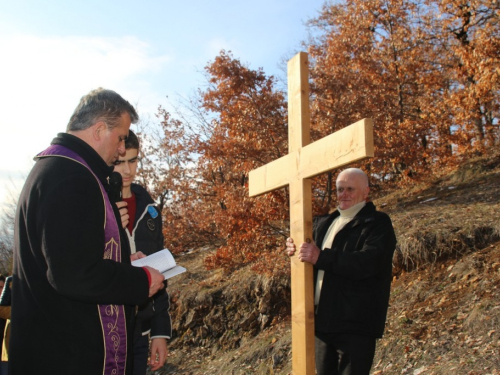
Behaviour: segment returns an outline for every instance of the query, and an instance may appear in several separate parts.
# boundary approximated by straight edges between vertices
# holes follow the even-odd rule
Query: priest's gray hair
[[[70,119],[66,131],[73,131],[84,130],[101,121],[105,122],[109,131],[120,124],[121,117],[124,113],[128,113],[130,117],[131,123],[136,123],[139,119],[136,111],[131,104],[114,91],[102,88],[98,88],[91,91],[86,95],[82,97],[79,103]]]

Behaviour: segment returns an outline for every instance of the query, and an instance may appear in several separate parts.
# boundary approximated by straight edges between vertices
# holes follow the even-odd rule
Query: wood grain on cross
[[[310,144],[310,127],[308,65],[307,53],[300,52],[288,62],[288,88],[289,154],[250,172],[249,177],[249,196],[256,196],[288,185],[290,198],[290,235],[296,244],[305,242],[312,238],[312,198],[310,178],[357,161],[373,156],[373,125],[371,119],[364,119]],[[311,375],[315,374],[314,349],[314,315],[313,268],[311,264],[300,262],[295,255],[291,260],[292,320],[292,363],[293,375]]]

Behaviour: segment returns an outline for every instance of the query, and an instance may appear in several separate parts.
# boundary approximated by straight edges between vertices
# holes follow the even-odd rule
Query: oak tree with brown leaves
[[[206,259],[206,267],[220,267],[228,269],[251,263],[256,267],[271,272],[285,272],[285,261],[275,262],[274,250],[280,245],[286,235],[287,205],[287,193],[284,189],[264,197],[254,199],[248,197],[248,172],[265,163],[282,156],[287,149],[286,103],[283,94],[274,88],[275,82],[274,77],[268,77],[260,70],[255,71],[246,67],[223,50],[206,69],[209,84],[207,89],[199,92],[198,100],[191,101],[190,110],[195,114],[190,121],[178,122],[173,120],[168,112],[160,109],[159,114],[165,138],[169,143],[163,144],[171,155],[183,155],[184,161],[179,164],[184,173],[174,172],[179,176],[171,202],[164,211],[166,226],[164,232],[167,243],[174,251],[189,248],[203,243],[217,246],[217,252]]]
[[[375,158],[359,164],[369,173],[374,190],[395,186],[402,187],[438,174],[473,154],[487,152],[500,143],[499,117],[500,49],[500,6],[497,1],[431,0],[347,0],[340,3],[325,3],[318,16],[308,22],[312,35],[305,47],[309,50],[312,109],[311,137],[314,141],[365,117],[374,119]],[[190,117],[175,119],[164,108],[159,110],[162,132],[156,147],[148,150],[151,165],[144,165],[158,197],[163,197],[166,245],[176,252],[210,244],[218,249],[205,260],[208,267],[220,267],[229,270],[248,264],[263,272],[287,272],[287,261],[279,250],[288,232],[288,207],[287,188],[256,198],[248,198],[248,172],[287,153],[287,114],[285,94],[277,89],[275,77],[267,77],[262,69],[251,70],[228,52],[223,51],[205,68],[208,84],[189,104]],[[335,175],[331,173],[313,180],[313,211],[322,214],[335,206],[334,188]]]
[[[423,178],[444,165],[457,161],[470,150],[483,152],[499,141],[498,117],[499,49],[499,22],[498,4],[494,1],[444,1],[371,0],[362,2],[350,0],[334,5],[326,3],[318,17],[309,21],[309,26],[319,35],[309,47],[312,63],[311,71],[314,96],[314,120],[320,136],[343,127],[363,116],[374,118],[376,138],[376,158],[363,164],[365,168],[383,184],[391,181],[397,184],[408,183]]]

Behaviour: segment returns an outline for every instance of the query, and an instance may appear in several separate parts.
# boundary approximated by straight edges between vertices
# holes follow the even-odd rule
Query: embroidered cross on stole
[[[125,314],[123,305],[111,305],[98,305],[99,312],[103,333],[104,347],[105,351],[104,356],[104,375],[125,375],[127,352],[127,338]],[[104,255],[104,259],[110,259],[121,263],[121,254],[120,235],[118,225],[110,202],[107,194],[101,182],[94,173],[86,162],[75,152],[61,145],[52,145],[38,155],[37,158],[54,156],[67,158],[83,165],[92,173],[99,185],[101,190],[105,207],[104,230],[105,234]]]

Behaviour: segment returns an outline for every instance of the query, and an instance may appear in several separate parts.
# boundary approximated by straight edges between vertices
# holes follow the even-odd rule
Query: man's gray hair
[[[355,175],[363,181],[364,185],[365,183],[368,188],[369,184],[369,180],[367,175],[363,170],[356,168],[347,168],[339,173],[339,177],[342,174],[350,174]]]
[[[84,130],[90,127],[100,121],[104,121],[107,125],[108,129],[112,129],[120,124],[122,114],[128,113],[130,117],[131,123],[136,123],[138,120],[137,112],[131,104],[114,91],[102,88],[98,88],[93,90],[86,95],[82,97],[79,103],[70,119],[66,131],[75,131]]]

